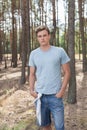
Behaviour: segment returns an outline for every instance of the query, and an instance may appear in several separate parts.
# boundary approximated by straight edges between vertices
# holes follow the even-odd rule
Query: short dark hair
[[[39,32],[45,30],[49,33],[47,34],[50,34],[50,31],[48,27],[44,25],[41,25],[37,27],[35,31],[37,36],[38,31]]]

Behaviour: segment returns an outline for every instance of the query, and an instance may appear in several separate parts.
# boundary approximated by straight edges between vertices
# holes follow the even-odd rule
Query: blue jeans
[[[56,94],[49,95],[45,95],[43,94],[41,98],[41,126],[43,127],[47,126],[51,124],[51,114],[52,116],[56,130],[64,130],[64,108],[62,98],[58,98],[54,95]]]

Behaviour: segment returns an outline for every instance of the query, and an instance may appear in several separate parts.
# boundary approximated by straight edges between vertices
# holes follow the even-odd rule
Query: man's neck
[[[40,49],[44,51],[46,51],[50,49],[51,45],[49,44],[47,45],[40,46]]]

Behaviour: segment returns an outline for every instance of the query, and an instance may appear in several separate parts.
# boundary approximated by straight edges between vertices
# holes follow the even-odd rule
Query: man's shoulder
[[[56,50],[60,51],[64,50],[62,47],[52,46],[53,49]]]
[[[39,47],[31,51],[31,54],[35,54],[35,53],[39,52],[40,48],[39,50]]]

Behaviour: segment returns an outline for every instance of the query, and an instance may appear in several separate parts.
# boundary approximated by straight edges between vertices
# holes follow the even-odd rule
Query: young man
[[[70,71],[69,62],[70,60],[63,48],[59,47],[51,46],[49,42],[50,40],[50,32],[47,26],[40,26],[36,29],[36,33],[37,39],[40,45],[40,47],[36,49],[31,52],[29,61],[30,71],[29,81],[30,93],[34,98],[37,98],[39,93],[42,94],[41,99],[40,97],[41,103],[41,126],[43,129],[44,130],[52,130],[51,125],[51,117],[52,117],[54,122],[55,128],[57,130],[64,130],[64,108],[62,99],[66,88],[70,78]],[[61,67],[62,67],[64,74],[63,82],[61,79]],[[36,83],[35,85],[35,81],[36,79]]]

